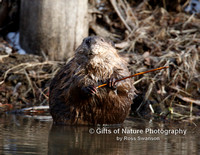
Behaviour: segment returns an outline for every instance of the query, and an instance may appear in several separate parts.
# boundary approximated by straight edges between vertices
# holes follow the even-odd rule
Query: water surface
[[[107,126],[103,127],[79,126],[78,127],[72,126],[58,126],[52,125],[52,120],[50,116],[37,117],[13,115],[2,115],[0,118],[0,154],[10,155],[20,154],[18,155],[29,154],[47,154],[58,155],[63,154],[67,155],[76,154],[85,154],[89,155],[100,154],[120,155],[127,154],[139,154],[144,155],[148,154],[177,155],[200,154],[200,124],[196,124],[184,122],[180,123],[164,122],[166,123],[130,117],[122,126]],[[146,132],[150,130],[153,132]],[[184,133],[181,131],[187,131]],[[175,136],[175,131],[177,132]]]

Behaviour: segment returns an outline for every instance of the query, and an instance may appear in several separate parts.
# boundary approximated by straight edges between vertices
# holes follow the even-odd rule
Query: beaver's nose
[[[91,46],[91,45],[96,43],[95,39],[90,37],[89,37],[85,39],[85,43],[89,46]]]

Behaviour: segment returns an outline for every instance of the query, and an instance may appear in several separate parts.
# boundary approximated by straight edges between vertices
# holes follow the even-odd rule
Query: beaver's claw
[[[97,91],[97,88],[95,86],[89,85],[91,86],[83,87],[82,90],[84,93],[85,94],[89,95],[87,96],[94,95],[95,95]]]
[[[114,90],[117,88],[116,81],[116,79],[114,78],[110,78],[108,81],[108,87]]]

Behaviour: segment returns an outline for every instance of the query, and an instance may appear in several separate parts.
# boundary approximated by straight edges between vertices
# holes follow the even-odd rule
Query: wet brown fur
[[[97,89],[96,94],[91,96],[87,96],[82,92],[82,88],[87,87],[91,85],[97,86],[104,83],[107,83],[109,79],[113,78],[120,79],[130,75],[127,67],[127,63],[120,57],[115,49],[110,42],[101,37],[95,37],[87,37],[86,39],[90,38],[94,43],[91,43],[91,47],[87,45],[84,39],[82,43],[76,50],[75,55],[70,62],[59,71],[52,81],[50,87],[50,96],[49,101],[51,114],[55,123],[60,124],[85,124],[89,125],[104,124],[119,124],[123,122],[128,114],[131,106],[134,92],[134,88],[132,79],[128,79],[123,81],[117,82],[117,88],[115,91],[107,86]]]

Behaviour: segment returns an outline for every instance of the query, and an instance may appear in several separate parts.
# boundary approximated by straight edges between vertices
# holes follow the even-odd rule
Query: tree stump
[[[75,49],[81,42],[84,37],[88,36],[88,4],[88,0],[61,0],[57,1],[51,0],[21,0],[20,28],[20,41],[21,47],[29,53],[37,54],[41,54],[45,53],[50,60],[65,60],[73,55]]]

